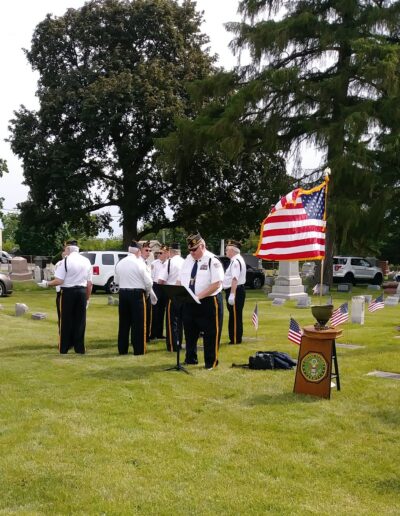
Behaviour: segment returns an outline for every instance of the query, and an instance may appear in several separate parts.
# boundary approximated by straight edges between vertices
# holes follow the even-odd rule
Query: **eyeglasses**
[[[196,252],[199,247],[198,245],[197,247],[189,250],[190,253],[195,252]]]

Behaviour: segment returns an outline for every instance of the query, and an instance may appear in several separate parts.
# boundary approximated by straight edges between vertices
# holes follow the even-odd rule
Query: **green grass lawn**
[[[150,343],[146,356],[117,356],[117,307],[107,305],[107,295],[94,294],[89,308],[86,337],[87,355],[58,355],[54,290],[43,291],[30,284],[19,284],[11,297],[0,299],[1,396],[0,401],[0,514],[155,514],[159,515],[250,514],[400,514],[400,381],[366,376],[375,369],[400,372],[400,305],[366,315],[365,326],[346,324],[341,342],[365,346],[359,349],[337,348],[342,390],[333,390],[330,400],[292,394],[295,371],[254,371],[232,368],[232,363],[247,363],[249,355],[260,350],[280,350],[297,357],[298,347],[286,340],[290,314],[302,325],[314,323],[309,309],[296,309],[294,301],[275,308],[261,291],[247,291],[245,310],[245,343],[235,346],[227,346],[227,311],[220,353],[220,365],[215,371],[204,371],[202,365],[190,367],[191,375],[164,369],[175,364],[175,355],[165,352],[165,342]],[[18,318],[13,314],[16,301],[28,304],[30,313]],[[257,339],[250,318],[257,301],[260,324]],[[49,315],[45,321],[31,320],[30,314],[39,310]],[[352,295],[333,292],[335,307]],[[353,295],[365,291],[356,289]]]

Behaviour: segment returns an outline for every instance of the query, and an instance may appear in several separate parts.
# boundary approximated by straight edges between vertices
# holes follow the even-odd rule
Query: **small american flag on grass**
[[[380,296],[370,302],[368,306],[368,311],[372,313],[373,312],[380,309],[384,308],[384,297],[382,293]]]
[[[289,340],[298,345],[300,345],[302,337],[303,332],[302,331],[299,324],[292,318],[290,318],[288,337],[288,341]]]
[[[348,321],[349,317],[348,302],[341,304],[335,311],[334,309],[334,311],[331,318],[331,322],[332,326],[337,326],[347,321]]]
[[[258,307],[257,303],[256,303],[252,316],[252,322],[256,330],[258,330],[258,322],[259,324],[258,317]]]

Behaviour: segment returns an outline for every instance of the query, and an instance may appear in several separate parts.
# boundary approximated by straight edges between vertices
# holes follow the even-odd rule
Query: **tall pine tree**
[[[211,87],[209,80],[196,89],[205,97],[214,95],[214,100],[192,124],[193,133],[198,135],[197,140],[238,154],[244,149],[262,148],[265,152],[281,153],[287,158],[300,155],[308,145],[320,156],[314,170],[305,171],[299,163],[298,172],[303,184],[320,180],[320,172],[326,165],[331,168],[328,224],[330,237],[328,255],[335,251],[364,253],[373,250],[391,218],[391,205],[398,196],[400,106],[399,88],[400,82],[400,1],[312,0],[291,1],[267,0],[242,0],[239,9],[243,16],[242,23],[229,23],[228,28],[236,35],[231,45],[236,52],[249,52],[251,64],[239,67],[232,73],[219,75]]]

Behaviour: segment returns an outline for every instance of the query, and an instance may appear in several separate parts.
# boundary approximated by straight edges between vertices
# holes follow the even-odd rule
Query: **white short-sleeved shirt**
[[[147,260],[142,256],[141,255],[137,258],[138,260],[143,262],[148,272],[151,273],[151,267]]]
[[[146,264],[143,260],[137,258],[134,254],[130,253],[130,254],[118,262],[115,268],[115,281],[119,286],[121,288],[126,288],[133,289],[133,288],[146,290],[148,294],[152,287],[152,281],[150,273],[147,269]]]
[[[224,272],[222,264],[216,256],[207,250],[206,250],[202,257],[198,262],[197,272],[195,284],[195,294],[197,295],[213,283],[220,281],[221,283],[220,287],[210,295],[214,296],[222,290],[222,282],[224,278]],[[192,269],[195,261],[191,255],[188,255],[184,261],[180,275],[181,284],[188,288],[189,287]]]
[[[155,259],[151,264],[151,275],[153,282],[157,283],[160,275],[160,273],[163,267],[163,262],[159,259]]]
[[[63,258],[62,260],[58,261],[55,265],[55,270],[54,268],[55,273],[55,277],[57,277],[57,269],[62,266],[63,268],[65,263]],[[55,286],[56,292],[60,292],[61,288],[61,285],[57,285],[56,288]]]
[[[237,254],[231,258],[230,263],[225,273],[223,284],[224,289],[230,288],[232,285],[232,281],[234,278],[238,281],[238,285],[244,285],[246,282],[246,265],[243,258],[240,254]]]
[[[89,259],[83,256],[76,251],[74,251],[61,261],[62,262],[55,272],[55,277],[63,281],[61,288],[67,288],[75,286],[79,286],[86,287],[88,282],[92,282],[92,267]]]
[[[185,261],[180,255],[176,255],[166,260],[163,265],[159,278],[164,281],[169,285],[176,285],[180,278],[180,272]]]

